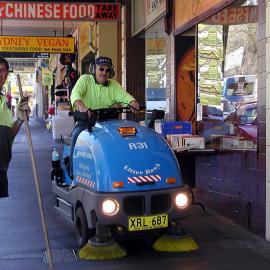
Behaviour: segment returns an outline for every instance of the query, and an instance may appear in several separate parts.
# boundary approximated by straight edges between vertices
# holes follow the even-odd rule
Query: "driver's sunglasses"
[[[106,69],[102,67],[99,67],[99,71],[101,72],[105,71],[106,73],[110,73],[111,72],[111,68],[108,68]]]

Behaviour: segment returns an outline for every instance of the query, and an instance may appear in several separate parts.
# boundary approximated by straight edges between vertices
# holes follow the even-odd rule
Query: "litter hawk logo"
[[[0,2],[0,19],[18,19],[49,20],[47,19],[56,20],[86,20],[90,21],[107,20],[120,20],[120,3],[97,3],[99,4],[91,3],[90,4],[84,3],[49,3],[41,2],[43,3],[31,2]]]

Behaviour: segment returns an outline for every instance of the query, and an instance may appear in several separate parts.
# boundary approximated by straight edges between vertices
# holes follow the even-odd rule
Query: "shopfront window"
[[[146,119],[149,119],[152,110],[156,109],[165,111],[166,105],[166,42],[165,38],[164,31],[156,27],[153,29],[146,30],[146,59],[145,63],[146,81],[146,89],[145,93],[146,103],[146,110],[147,112]],[[155,33],[155,29],[159,29]]]
[[[197,54],[198,72],[197,84],[198,94],[197,118],[198,122],[197,129],[199,135],[205,136],[206,147],[240,149],[256,149],[257,145],[257,63],[258,56],[257,53],[258,49],[257,45],[258,17],[257,1],[237,1],[234,5],[227,8],[209,18],[198,26],[198,34],[197,38],[198,42]]]

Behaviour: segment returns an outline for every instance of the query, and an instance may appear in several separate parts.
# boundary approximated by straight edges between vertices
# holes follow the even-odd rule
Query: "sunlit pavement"
[[[51,192],[50,173],[50,158],[54,145],[61,149],[61,142],[54,142],[51,134],[45,128],[45,123],[41,120],[30,120],[30,126],[40,184],[48,226],[50,244],[52,249],[54,264],[54,269],[118,269],[171,269],[192,270],[211,269],[220,270],[224,269],[263,270],[270,270],[270,243],[251,234],[241,227],[233,223],[207,208],[208,213],[204,214],[199,206],[193,206],[189,216],[183,222],[184,226],[198,243],[200,247],[198,251],[187,253],[171,254],[156,252],[143,243],[130,244],[125,247],[128,251],[128,256],[121,259],[103,262],[84,261],[78,260],[75,253],[78,249],[72,224],[67,221],[53,209],[54,197]],[[37,270],[49,269],[44,253],[45,245],[33,175],[31,162],[25,128],[23,127],[16,139],[13,148],[13,156],[9,171],[9,186],[10,198],[0,199],[0,270]]]

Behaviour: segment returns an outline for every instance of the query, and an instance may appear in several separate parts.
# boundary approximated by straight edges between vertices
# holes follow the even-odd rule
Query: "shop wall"
[[[138,101],[141,105],[145,105],[145,42],[144,38],[132,37],[131,9],[131,0],[123,1],[126,8],[126,15],[125,19],[126,25],[126,36],[125,40],[126,46],[125,56],[126,76],[126,87],[127,91],[133,95]]]
[[[79,54],[79,59],[80,61],[87,55],[90,50],[89,43],[89,22],[84,22],[79,28],[79,46],[78,50]]]
[[[166,72],[167,84],[166,82],[167,88],[167,99],[165,119],[173,121],[175,120],[176,110],[176,102],[175,81],[175,51],[175,38],[172,32],[171,34],[167,36],[166,41]]]
[[[217,0],[197,1],[191,1],[187,0],[179,1],[175,0],[175,9],[180,11],[175,13],[175,23],[176,27],[185,25],[191,21],[196,17],[201,15],[205,12],[209,11],[210,9],[211,8],[218,4],[225,2],[226,1],[221,0]]]
[[[255,152],[231,152],[227,153],[222,153],[211,155],[201,155],[196,157],[196,184],[198,189],[197,194],[197,199],[203,202],[206,206],[214,209],[236,222],[247,228],[254,233],[263,237],[265,230],[265,158],[259,155]]]
[[[261,4],[265,6],[265,11],[262,22],[262,27],[266,31],[264,40],[266,44],[265,57],[262,57],[262,61],[264,62],[266,73],[265,71],[265,76],[264,81],[266,84],[266,97],[265,95],[266,101],[266,165],[267,163],[266,170],[266,239],[270,241],[270,210],[269,212],[270,206],[270,170],[269,166],[270,162],[270,26],[270,1],[268,0]]]
[[[98,45],[97,43],[98,49],[98,55],[109,56],[112,60],[113,63],[116,68],[120,63],[118,63],[117,53],[118,55],[117,44],[117,37],[118,39],[117,32],[117,23],[115,22],[100,22],[99,25],[99,32]],[[117,73],[114,78],[114,79],[117,78]]]
[[[183,32],[193,26],[202,21],[222,8],[232,3],[236,0],[203,0],[205,1],[195,0],[194,1],[186,0],[178,1],[180,0],[174,0],[175,14],[174,19],[174,23],[176,31],[174,32],[178,33]]]
[[[266,238],[269,238],[269,228],[270,224],[266,209],[266,197],[269,196],[269,191],[266,192],[266,165],[270,160],[266,160],[266,137],[265,133],[266,123],[266,111],[265,107],[266,93],[266,65],[267,67],[265,28],[265,5],[264,1],[259,1],[258,6],[259,10],[258,33],[257,37],[258,47],[258,142],[256,151],[241,151],[237,152],[231,151],[219,151],[213,155],[202,155],[196,156],[196,183],[198,190],[198,198],[208,206],[213,208],[256,234],[264,237],[266,232]],[[268,217],[268,221],[266,225],[266,217]],[[267,183],[269,186],[269,177]],[[269,198],[267,202],[269,205]]]
[[[117,60],[117,55],[118,51],[117,42],[118,37],[117,34],[117,22],[105,22],[101,21],[97,23],[94,29],[94,32],[92,32],[89,22],[83,23],[79,28],[79,43],[78,50],[79,56],[78,54],[79,60],[79,72],[82,73],[82,68],[81,66],[86,58],[89,58],[89,54],[97,53],[97,56],[107,56],[111,58],[115,67],[119,64]],[[113,79],[117,78],[117,73],[116,75]]]
[[[129,10],[131,11],[130,14],[131,15],[129,18],[133,17],[133,21],[130,23],[132,24],[131,28],[132,34],[135,34],[139,32],[144,29],[146,23],[145,14],[144,15],[145,9],[145,0],[130,0],[132,1],[127,0],[127,1],[122,1],[126,4],[126,6],[129,1]],[[141,14],[141,16],[136,16],[136,14]],[[143,13],[143,14],[140,13],[144,12]],[[131,13],[132,11],[132,15]]]

